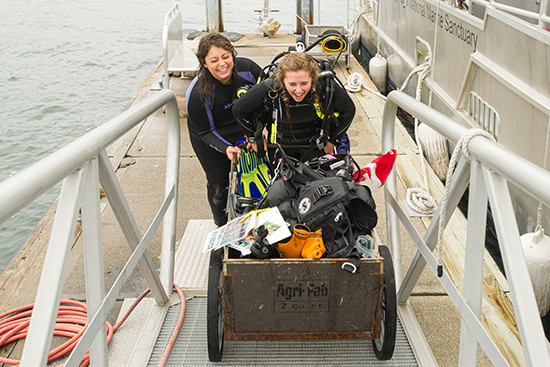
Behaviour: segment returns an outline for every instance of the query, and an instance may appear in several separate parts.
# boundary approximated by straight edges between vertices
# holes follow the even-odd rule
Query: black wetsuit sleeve
[[[236,143],[239,138],[243,136],[240,126],[235,121],[231,112],[232,106],[236,98],[236,93],[235,86],[225,86],[215,80],[214,89],[216,95],[213,107],[209,101],[202,102],[198,90],[198,78],[194,78],[186,93],[186,103],[188,115],[188,122],[192,131],[196,132],[199,137],[210,147],[220,152],[225,154],[227,147]],[[261,67],[250,59],[238,57],[236,60],[237,70],[240,78],[237,85],[254,85],[261,72]]]
[[[262,69],[256,62],[250,59],[243,57],[237,57],[236,60],[237,64],[237,68],[239,76],[246,80],[247,84],[251,85],[255,85],[257,83],[258,79],[261,75]]]
[[[270,84],[267,79],[251,88],[239,99],[235,103],[232,109],[235,118],[243,129],[244,133],[248,136],[253,136],[256,129],[254,118],[254,113],[264,113],[268,112],[264,108],[266,96],[270,88]]]
[[[199,94],[196,88],[192,88],[190,92],[188,91],[186,101],[188,116],[188,121],[191,130],[196,132],[201,139],[210,147],[220,152],[225,153],[226,149],[231,143],[224,138],[221,134],[217,133],[213,114],[211,109],[201,102]]]
[[[330,131],[329,142],[336,145],[344,135],[352,122],[356,111],[354,103],[349,95],[338,83],[335,83],[333,101],[334,111],[340,115],[334,120],[333,118],[329,131]]]

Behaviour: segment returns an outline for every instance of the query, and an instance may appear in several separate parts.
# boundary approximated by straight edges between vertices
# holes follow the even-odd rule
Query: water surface
[[[120,112],[162,56],[162,31],[165,15],[177,2],[182,12],[183,27],[186,31],[206,29],[205,0],[183,2],[171,0],[118,0],[74,1],[62,0],[43,2],[33,0],[25,2],[5,1],[0,9],[0,106],[0,181],[4,180],[112,118]],[[23,211],[0,226],[0,273],[18,252],[27,238],[58,195],[59,186],[52,189]],[[254,10],[263,8],[263,0],[245,1],[228,0],[223,2],[224,24],[227,31],[255,33],[259,24],[258,14]],[[271,15],[283,24],[279,32],[292,33],[295,28],[295,2],[285,1],[271,1],[273,8],[281,11]],[[346,21],[345,9],[349,2],[323,0],[320,17],[324,24],[339,24]]]

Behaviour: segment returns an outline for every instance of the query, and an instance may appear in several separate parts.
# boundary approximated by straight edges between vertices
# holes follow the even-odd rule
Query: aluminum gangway
[[[157,93],[114,119],[0,184],[0,222],[4,222],[58,182],[63,182],[54,224],[35,302],[35,309],[22,355],[21,366],[45,366],[70,254],[78,212],[81,207],[86,276],[86,288],[89,324],[65,366],[77,366],[88,348],[94,366],[109,365],[105,328],[107,314],[117,299],[123,284],[139,264],[153,295],[149,302],[145,328],[131,331],[129,339],[156,339],[171,305],[169,294],[175,279],[175,264],[184,262],[176,257],[174,232],[179,164],[179,121],[176,99],[171,91],[166,90]],[[476,365],[478,343],[493,364],[499,366],[514,365],[499,347],[501,341],[484,326],[482,302],[484,228],[488,200],[491,206],[510,290],[509,296],[514,307],[523,358],[519,365],[536,366],[550,365],[548,350],[523,254],[508,186],[512,183],[546,205],[550,205],[550,173],[508,151],[482,136],[474,134],[465,146],[471,161],[461,158],[456,169],[448,195],[445,224],[468,184],[471,191],[463,286],[457,287],[445,269],[438,278],[460,315],[462,322],[460,365]],[[148,230],[141,236],[104,148],[165,105],[166,109],[168,140],[165,197]],[[398,313],[411,349],[416,353],[412,365],[433,365],[428,352],[413,344],[422,338],[422,331],[416,327],[409,297],[425,264],[437,274],[438,261],[432,251],[436,243],[440,209],[436,211],[431,224],[423,237],[419,234],[399,204],[394,171],[385,187],[388,243],[391,249],[398,281]],[[395,112],[398,106],[418,118],[456,144],[469,133],[467,129],[401,92],[391,92],[384,108],[382,144],[383,151],[394,147]],[[103,289],[105,274],[102,264],[102,223],[98,195],[100,185],[104,190],[133,253],[109,291]],[[340,346],[331,347],[323,344],[312,344],[289,355],[290,345],[255,345],[253,352],[264,364],[278,358],[288,364],[303,363],[312,350],[318,351],[318,358],[307,363],[334,365],[332,358],[339,357]],[[145,251],[164,214],[163,248],[159,277]],[[401,242],[398,226],[403,225],[418,248],[414,261],[402,277],[400,260]],[[198,290],[189,303],[190,330],[204,331],[204,324],[190,316],[195,310],[199,315],[203,298]],[[145,365],[151,358],[155,343],[137,341],[137,346],[148,345],[151,349],[136,347],[131,351],[139,363]],[[187,351],[196,348],[201,339],[193,332],[180,332],[180,337],[189,339]],[[349,356],[363,356],[364,344],[348,345]],[[212,230],[212,222],[192,224],[203,228],[190,231],[189,236]],[[193,269],[181,267],[182,277],[191,278],[186,272]],[[185,237],[181,245],[194,242]],[[379,362],[389,366],[397,361]],[[251,352],[247,346],[241,353]],[[277,351],[277,358],[269,351]],[[341,364],[351,364],[348,359]]]

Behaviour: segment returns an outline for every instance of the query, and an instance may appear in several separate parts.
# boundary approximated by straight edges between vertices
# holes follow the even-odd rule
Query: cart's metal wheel
[[[207,336],[209,360],[213,362],[219,362],[222,358],[224,338],[224,327],[222,319],[223,318],[222,295],[221,284],[222,286],[222,265],[224,250],[220,249],[211,252],[210,259],[208,281],[207,317]]]
[[[383,291],[382,310],[382,317],[380,339],[373,339],[373,346],[376,357],[380,360],[390,360],[394,351],[396,336],[396,323],[397,319],[396,308],[396,295],[395,280],[393,264],[390,252],[387,246],[380,246],[379,248],[381,256],[384,258],[384,282],[385,286]]]

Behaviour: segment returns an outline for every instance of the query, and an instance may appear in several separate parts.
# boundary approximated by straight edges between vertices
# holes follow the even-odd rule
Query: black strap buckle
[[[359,263],[360,261],[360,255],[357,255],[359,254],[355,252],[350,255],[349,260],[350,261],[348,261],[342,264],[342,269],[349,272],[349,273],[353,274],[357,272]]]
[[[346,271],[353,274],[354,272],[355,274],[357,270],[357,266],[351,262],[347,262],[343,263],[341,268]]]
[[[333,193],[333,190],[331,186],[329,185],[325,185],[323,186],[319,186],[316,191],[313,195],[313,202],[315,202],[322,198],[324,196],[329,195]]]

